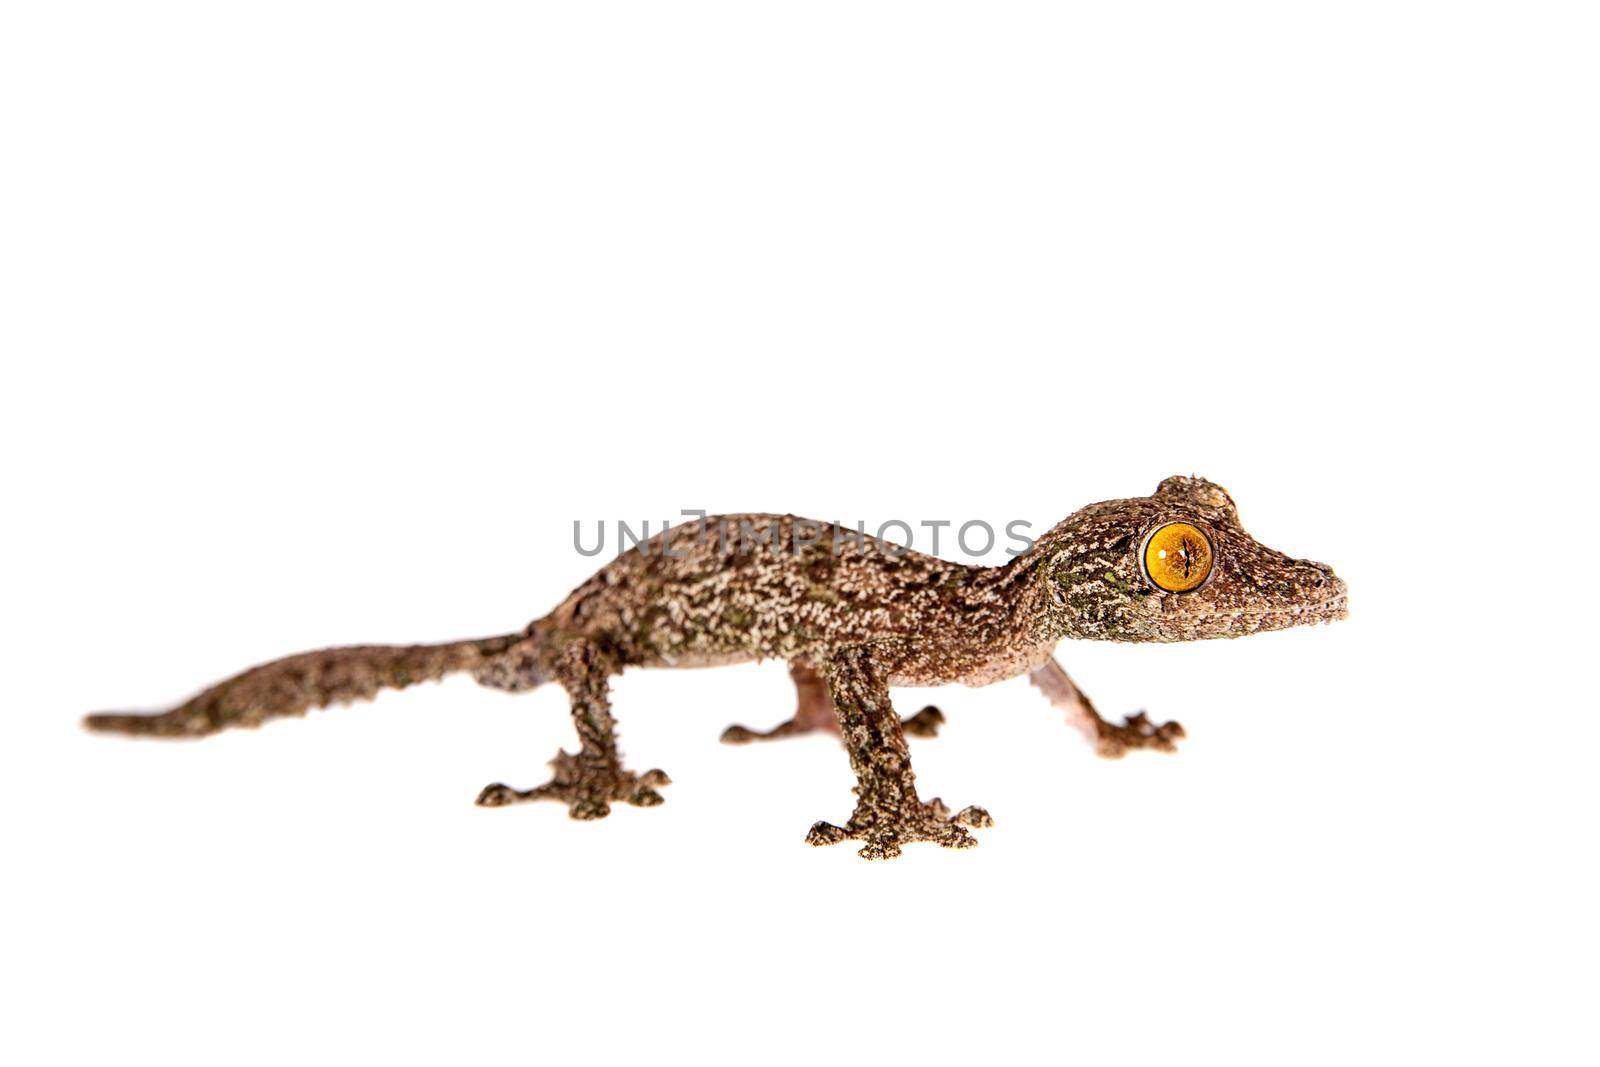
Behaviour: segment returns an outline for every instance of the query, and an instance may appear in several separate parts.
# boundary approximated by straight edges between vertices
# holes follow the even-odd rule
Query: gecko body
[[[482,789],[477,803],[494,807],[537,798],[563,801],[575,819],[600,818],[616,803],[659,805],[668,777],[658,769],[636,774],[621,761],[609,699],[609,678],[627,668],[707,667],[764,659],[787,661],[799,700],[793,718],[765,733],[733,725],[722,740],[742,742],[830,729],[840,734],[858,779],[856,809],[842,826],[819,821],[807,837],[815,845],[857,839],[866,858],[897,856],[903,843],[925,839],[952,848],[976,844],[968,829],[991,824],[978,806],[952,815],[941,802],[918,797],[905,734],[932,734],[943,717],[932,707],[903,722],[891,707],[889,686],[984,685],[1025,674],[1111,757],[1136,747],[1170,750],[1182,731],[1176,723],[1152,724],[1141,713],[1118,725],[1103,720],[1052,657],[1063,638],[1155,642],[1225,638],[1345,617],[1346,588],[1326,565],[1290,558],[1249,537],[1227,492],[1202,478],[1166,478],[1152,496],[1102,502],[1079,510],[1041,536],[1027,553],[1000,567],[969,566],[884,544],[864,534],[788,515],[730,515],[670,530],[611,561],[549,613],[515,634],[435,645],[345,647],[304,653],[255,667],[162,714],[92,714],[85,722],[93,730],[165,737],[198,737],[465,671],[485,686],[519,692],[553,682],[567,691],[580,750],[557,753],[550,782],[522,791],[499,783]]]

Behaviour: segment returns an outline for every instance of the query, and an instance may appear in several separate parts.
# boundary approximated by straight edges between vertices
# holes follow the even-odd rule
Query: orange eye
[[[1187,592],[1200,586],[1210,573],[1213,562],[1212,546],[1204,532],[1189,523],[1175,522],[1161,527],[1153,533],[1146,544],[1144,563],[1149,578],[1158,588],[1171,592]]]

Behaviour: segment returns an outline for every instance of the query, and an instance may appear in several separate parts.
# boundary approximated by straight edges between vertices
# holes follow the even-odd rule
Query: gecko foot
[[[968,832],[968,828],[986,828],[993,825],[992,817],[982,807],[970,806],[953,816],[938,797],[923,803],[917,804],[908,811],[892,809],[860,803],[848,823],[842,827],[825,822],[814,823],[805,840],[813,846],[832,845],[851,838],[864,843],[857,854],[868,859],[887,859],[900,855],[902,844],[914,841],[930,841],[947,848],[969,848],[978,845],[978,839]]]
[[[481,791],[476,801],[479,806],[496,807],[524,801],[549,799],[567,803],[570,817],[582,820],[603,818],[609,814],[611,801],[620,801],[640,807],[650,807],[662,804],[663,798],[656,788],[670,784],[669,776],[657,768],[637,775],[612,761],[561,752],[550,763],[555,772],[550,782],[529,790],[519,791],[500,783],[491,784]]]
[[[1175,721],[1156,724],[1149,721],[1144,711],[1129,716],[1121,726],[1103,721],[1096,722],[1096,753],[1104,758],[1119,759],[1129,750],[1142,748],[1168,752],[1176,751],[1176,741],[1186,736],[1183,726]]]
[[[728,726],[720,736],[720,742],[727,744],[740,744],[798,736],[822,730],[837,734],[837,723],[830,709],[826,718],[792,718],[767,731],[759,731],[737,724]],[[915,715],[902,720],[902,729],[906,735],[922,738],[936,737],[939,728],[945,721],[945,715],[935,706],[929,705]]]

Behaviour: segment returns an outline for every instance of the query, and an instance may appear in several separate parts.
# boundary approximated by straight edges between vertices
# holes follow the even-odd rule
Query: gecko
[[[1259,543],[1245,531],[1229,493],[1203,477],[1175,476],[1163,480],[1152,495],[1094,503],[1068,516],[1004,566],[968,565],[898,547],[847,527],[784,515],[723,515],[661,532],[608,563],[548,614],[513,634],[430,645],[337,647],[289,656],[246,670],[164,713],[96,713],[83,720],[90,731],[193,739],[464,672],[489,688],[520,693],[552,682],[566,692],[578,740],[577,752],[557,751],[550,781],[526,790],[492,783],[476,799],[485,808],[536,800],[562,801],[576,820],[602,819],[615,803],[658,806],[670,778],[658,768],[636,773],[621,758],[608,681],[626,668],[706,667],[769,659],[786,660],[797,692],[793,717],[766,732],[731,725],[721,739],[735,744],[828,731],[840,738],[857,781],[855,809],[844,823],[816,822],[805,839],[814,846],[857,840],[863,858],[890,859],[911,841],[964,849],[978,843],[971,831],[994,824],[986,809],[972,804],[953,814],[940,799],[919,796],[906,737],[934,734],[944,717],[932,706],[903,721],[890,702],[890,686],[986,685],[1025,674],[1109,758],[1137,749],[1171,751],[1184,733],[1178,722],[1154,723],[1142,712],[1115,723],[1102,717],[1053,656],[1060,641],[1171,642],[1227,638],[1346,618],[1348,589],[1327,565],[1291,557]]]

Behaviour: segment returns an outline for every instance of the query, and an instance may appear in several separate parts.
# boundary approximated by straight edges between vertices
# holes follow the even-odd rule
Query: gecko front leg
[[[566,802],[572,819],[599,819],[609,814],[611,801],[623,801],[642,808],[661,804],[663,799],[656,788],[670,784],[668,776],[657,768],[639,775],[624,768],[615,739],[615,721],[610,712],[608,675],[615,673],[615,665],[592,643],[581,638],[572,640],[543,655],[545,672],[565,689],[571,701],[571,711],[581,746],[576,755],[563,750],[549,763],[555,773],[548,783],[523,792],[497,782],[484,788],[475,802],[481,806],[502,806],[522,801],[548,799]]]
[[[728,726],[719,737],[723,743],[738,744],[797,736],[818,731],[839,733],[838,722],[826,682],[810,664],[800,658],[789,662],[790,675],[796,687],[798,705],[792,718],[767,731],[756,731],[739,724]],[[910,736],[934,737],[944,721],[944,715],[937,707],[930,705],[901,722],[903,732]]]
[[[806,840],[813,845],[827,845],[850,839],[864,842],[858,854],[871,860],[899,856],[903,842],[932,841],[949,848],[966,848],[978,844],[966,827],[988,827],[993,821],[984,809],[970,806],[951,818],[948,808],[937,798],[924,802],[919,799],[901,721],[890,703],[886,676],[873,665],[867,652],[851,651],[830,656],[821,670],[835,709],[840,732],[858,780],[856,809],[843,827],[820,821],[810,829]]]
[[[1101,757],[1120,758],[1130,749],[1145,748],[1171,752],[1176,750],[1175,741],[1186,736],[1183,727],[1175,721],[1158,724],[1151,723],[1142,711],[1126,718],[1123,724],[1115,725],[1102,718],[1093,705],[1052,657],[1028,675],[1030,682],[1041,690],[1053,705],[1067,712],[1070,723],[1085,733]]]

